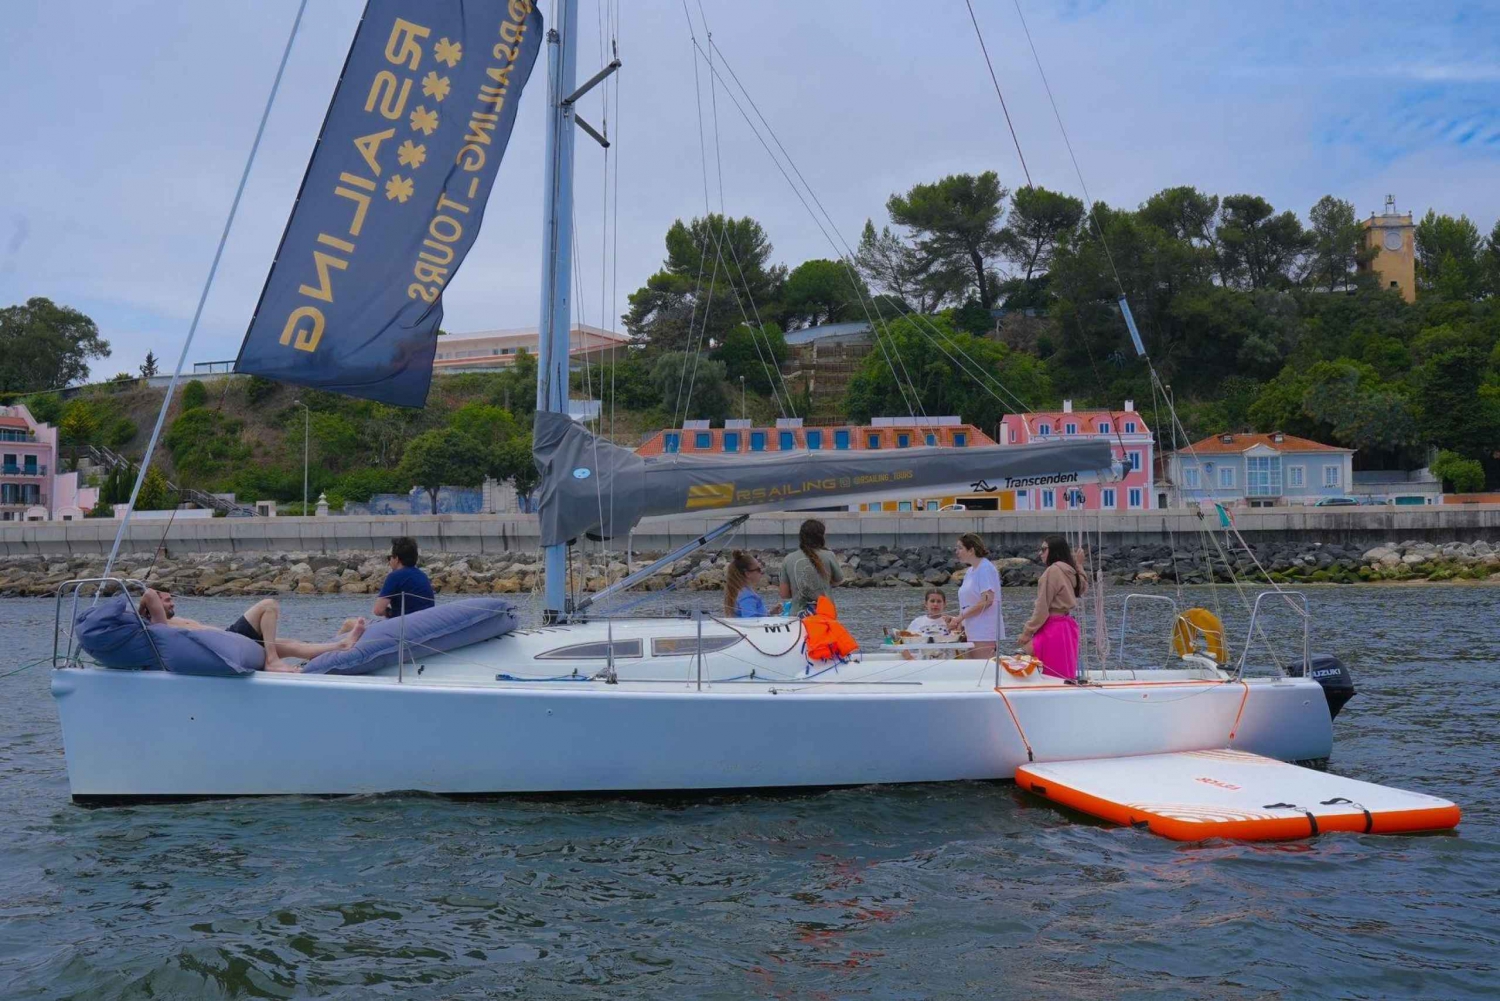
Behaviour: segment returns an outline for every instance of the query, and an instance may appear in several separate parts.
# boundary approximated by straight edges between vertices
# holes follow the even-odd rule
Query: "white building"
[[[536,358],[539,348],[538,328],[529,327],[462,334],[448,334],[438,339],[434,365],[434,374],[452,374],[462,372],[502,371],[512,366],[519,351],[524,350]],[[629,335],[584,324],[575,324],[570,333],[570,368],[581,368],[586,361],[590,364],[608,363],[612,355],[622,355],[633,342]]]

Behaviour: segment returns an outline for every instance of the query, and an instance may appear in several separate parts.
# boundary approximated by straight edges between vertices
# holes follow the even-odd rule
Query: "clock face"
[[[1402,249],[1403,245],[1403,235],[1400,230],[1389,229],[1385,231],[1383,241],[1385,249],[1391,251],[1398,251]]]

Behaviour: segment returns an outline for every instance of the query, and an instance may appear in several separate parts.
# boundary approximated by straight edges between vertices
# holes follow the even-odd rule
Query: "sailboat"
[[[1250,678],[1240,664],[1189,649],[1154,670],[1099,666],[1067,683],[997,658],[968,658],[907,660],[884,646],[827,661],[809,660],[804,621],[790,616],[727,620],[702,612],[676,617],[635,618],[598,615],[600,594],[570,604],[566,592],[568,543],[582,536],[620,537],[642,517],[689,511],[739,516],[748,511],[967,489],[972,483],[1075,483],[1118,475],[1106,444],[1067,442],[1030,448],[941,448],[732,457],[640,456],[594,437],[566,415],[575,113],[577,0],[557,0],[559,22],[548,35],[547,185],[536,445],[547,574],[544,623],[444,651],[404,648],[394,664],[360,675],[254,673],[230,678],[103,667],[79,655],[71,639],[62,644],[51,684],[62,722],[71,795],[77,800],[272,794],[353,794],[413,790],[443,794],[732,789],[1008,779],[1026,764],[1231,748],[1285,761],[1324,761],[1333,750],[1332,712],[1303,640],[1302,661],[1285,674]],[[286,325],[281,344],[317,347],[322,319],[315,328]],[[732,520],[695,544],[705,546],[737,523]],[[350,181],[348,197],[366,197]]]

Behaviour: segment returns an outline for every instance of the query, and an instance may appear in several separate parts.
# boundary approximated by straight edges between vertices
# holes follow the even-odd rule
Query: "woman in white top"
[[[970,657],[987,659],[996,655],[997,640],[1004,637],[1004,628],[1001,616],[1001,580],[997,569],[987,557],[988,549],[979,535],[971,533],[960,536],[955,548],[956,557],[969,568],[959,589],[960,613],[949,617],[951,627],[962,627],[968,640],[974,644]]]

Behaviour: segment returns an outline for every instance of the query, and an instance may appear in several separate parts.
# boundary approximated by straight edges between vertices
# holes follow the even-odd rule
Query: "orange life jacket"
[[[837,620],[837,608],[829,597],[822,595],[818,599],[813,611],[802,618],[805,637],[805,649],[808,659],[814,661],[845,660],[860,647],[849,631]]]

